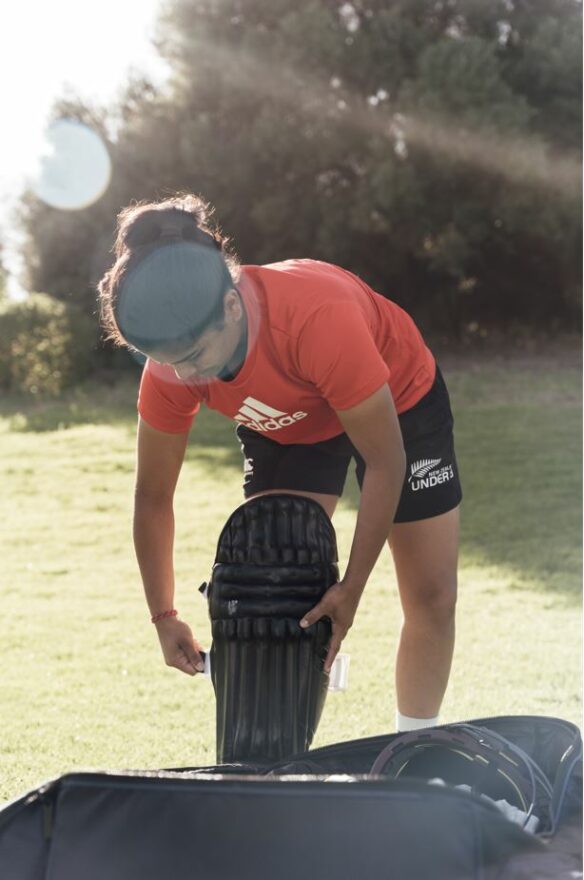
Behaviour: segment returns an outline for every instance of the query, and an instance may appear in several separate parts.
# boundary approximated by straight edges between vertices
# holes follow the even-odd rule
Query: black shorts
[[[410,522],[433,517],[455,508],[461,502],[462,494],[453,441],[453,421],[448,392],[441,373],[437,367],[435,382],[429,392],[414,406],[399,416],[407,462],[405,478],[394,522]],[[365,470],[365,462],[344,432],[328,440],[309,444],[281,444],[240,424],[236,430],[244,457],[244,494],[246,498],[266,490],[289,490],[342,495],[350,460],[355,459],[357,480],[361,487]]]

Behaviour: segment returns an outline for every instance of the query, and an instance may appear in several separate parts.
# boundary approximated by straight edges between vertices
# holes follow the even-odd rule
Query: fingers
[[[204,660],[201,654],[202,649],[195,639],[189,626],[175,617],[160,621],[157,625],[157,630],[166,664],[171,667],[176,668],[185,673],[193,676],[198,672],[204,672]]]
[[[324,665],[324,671],[328,674],[339,651],[343,640],[352,624],[354,613],[354,609],[349,601],[349,608],[338,585],[333,585],[327,592],[320,602],[309,611],[300,621],[300,625],[303,629],[312,625],[324,617],[330,618],[332,626],[332,633]]]
[[[204,672],[204,662],[202,656],[194,645],[195,644],[188,644],[182,646],[187,658],[196,671],[200,673]]]
[[[331,618],[332,628],[332,634],[324,666],[324,672],[330,673],[331,668],[343,640],[349,628],[341,624],[335,619],[334,604],[331,608],[326,596],[304,616],[300,621],[300,625],[303,629],[312,625],[325,616]]]
[[[343,638],[340,634],[336,634],[333,632],[324,665],[324,670],[326,673],[330,673],[334,660],[340,649]]]
[[[187,642],[180,642],[177,647],[178,649],[174,658],[173,666],[186,674],[193,675],[204,672],[204,663],[203,659],[199,653],[194,647],[194,645]]]
[[[326,610],[323,607],[323,602],[322,600],[315,606],[301,619],[300,624],[301,628],[306,628],[312,625],[322,618],[326,614]]]
[[[171,664],[172,666],[185,673],[189,675],[194,676],[197,672],[196,668],[181,650],[176,656]]]

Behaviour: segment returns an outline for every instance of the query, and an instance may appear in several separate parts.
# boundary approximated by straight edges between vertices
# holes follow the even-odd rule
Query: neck
[[[247,352],[248,333],[247,324],[247,316],[244,308],[241,324],[241,333],[239,341],[231,359],[219,375],[219,379],[223,381],[230,381],[235,378],[243,366]]]

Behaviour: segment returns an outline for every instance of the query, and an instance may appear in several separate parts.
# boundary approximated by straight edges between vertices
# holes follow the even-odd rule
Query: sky
[[[157,81],[164,80],[165,67],[151,44],[155,23],[161,0],[101,0],[95,3],[84,3],[77,0],[21,0],[21,3],[0,3],[0,32],[2,36],[2,50],[0,54],[0,103],[3,133],[0,142],[0,237],[6,249],[4,258],[10,272],[18,272],[17,243],[10,217],[18,197],[42,147],[42,136],[52,104],[68,87],[88,102],[108,103],[122,87],[131,68],[145,71]],[[16,278],[10,278],[9,289],[18,294]]]

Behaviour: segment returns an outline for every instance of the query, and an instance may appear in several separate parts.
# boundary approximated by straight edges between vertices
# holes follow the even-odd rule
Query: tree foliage
[[[7,295],[8,275],[4,262],[3,257],[3,249],[0,243],[0,304],[5,300]]]
[[[76,215],[49,210],[27,193],[22,200],[22,222],[28,234],[26,257],[31,286],[93,310],[93,284],[107,265],[115,214],[132,200],[156,198],[181,189],[201,193],[215,205],[222,226],[232,236],[244,262],[261,263],[299,255],[329,260],[353,270],[435,328],[457,333],[484,325],[516,322],[529,326],[566,326],[578,311],[580,220],[578,181],[581,107],[581,4],[572,0],[319,0],[167,0],[159,20],[157,48],[172,70],[169,83],[161,90],[135,76],[116,105],[99,111],[71,98],[54,111],[86,120],[103,134],[115,165],[111,187],[98,204]]]
[[[0,389],[4,392],[17,392],[32,395],[57,395],[67,386],[75,384],[87,376],[94,366],[92,354],[93,329],[89,320],[76,305],[68,305],[45,294],[33,293],[23,301],[5,300],[0,303]]]

